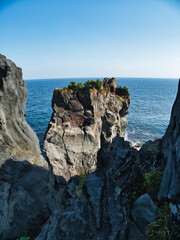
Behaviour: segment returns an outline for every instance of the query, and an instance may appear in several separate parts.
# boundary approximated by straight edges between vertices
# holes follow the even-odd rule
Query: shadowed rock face
[[[39,144],[39,140],[34,132],[27,123],[25,119],[26,110],[27,88],[26,84],[22,78],[22,73],[21,69],[16,66],[13,62],[7,59],[2,55],[0,55],[0,142],[1,148],[7,148],[6,152],[9,151],[9,154],[25,159],[34,164],[47,167],[47,163],[41,155]],[[0,162],[0,166],[7,157],[6,155],[5,158],[1,157]]]
[[[81,91],[75,92],[62,89],[55,89],[54,92],[52,101],[53,113],[45,138],[44,147],[46,154],[55,174],[61,175],[68,179],[72,176],[78,174],[78,175],[94,171],[96,169],[97,157],[97,153],[103,142],[111,142],[114,137],[118,135],[124,137],[127,124],[125,116],[128,112],[130,100],[128,91],[123,89],[116,89],[116,82],[114,78],[111,79],[104,79],[100,92],[94,88],[93,89],[85,88]]]
[[[172,110],[170,122],[166,132],[162,140],[162,149],[166,162],[166,166],[164,172],[164,174],[159,193],[159,199],[167,199],[173,202],[179,203],[180,205],[180,81],[179,83],[178,92]]]

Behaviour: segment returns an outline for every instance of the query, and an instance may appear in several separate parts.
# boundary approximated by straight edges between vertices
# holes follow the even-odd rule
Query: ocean
[[[164,134],[169,123],[172,106],[175,99],[178,87],[178,79],[133,78],[116,78],[117,85],[124,86],[129,88],[131,102],[128,116],[127,114],[128,125],[125,139],[135,144],[139,143],[142,144],[149,140],[153,140],[156,138],[161,138]],[[36,133],[40,141],[41,150],[43,147],[43,141],[46,130],[51,117],[52,111],[51,102],[54,88],[62,88],[67,85],[72,81],[85,83],[88,79],[96,80],[96,78],[73,78],[69,79],[48,79],[26,80],[28,91],[28,95],[26,113],[26,120]]]

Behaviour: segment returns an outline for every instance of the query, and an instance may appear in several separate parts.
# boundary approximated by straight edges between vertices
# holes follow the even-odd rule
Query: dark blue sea
[[[159,138],[163,136],[168,125],[170,117],[172,106],[176,96],[178,85],[178,79],[167,79],[133,78],[116,78],[117,85],[124,86],[129,88],[131,102],[128,115],[127,116],[128,124],[126,138],[133,143],[143,143],[149,140],[154,140],[155,138]],[[26,120],[36,133],[40,141],[41,149],[43,145],[43,139],[52,113],[51,102],[54,88],[61,88],[68,85],[70,81],[81,82],[86,82],[89,78],[80,79],[82,78],[74,79],[69,79],[27,80],[26,81],[28,88],[27,110],[26,115]]]

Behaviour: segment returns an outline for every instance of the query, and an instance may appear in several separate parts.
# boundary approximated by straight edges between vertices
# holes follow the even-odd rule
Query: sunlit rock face
[[[110,79],[106,78],[101,84],[101,89],[97,90],[95,87],[91,88],[86,87],[79,91],[69,91],[66,89],[56,89],[54,90],[52,102],[53,112],[49,126],[45,137],[44,148],[49,161],[55,174],[64,176],[67,179],[74,175],[92,172],[96,169],[97,157],[97,153],[103,142],[111,142],[114,137],[119,136],[124,137],[127,125],[126,116],[130,102],[130,98],[128,89],[116,88],[116,82],[115,78]]]
[[[47,163],[41,155],[39,144],[39,140],[34,132],[27,123],[25,119],[26,109],[27,91],[27,87],[25,83],[22,78],[22,72],[21,68],[17,67],[11,60],[6,59],[6,57],[0,54],[0,142],[1,148],[5,148],[8,153],[14,156],[28,160],[31,163],[41,166],[47,167]],[[1,165],[7,158],[7,154],[3,155],[5,157],[1,156],[0,163]],[[1,151],[3,154],[5,151]]]

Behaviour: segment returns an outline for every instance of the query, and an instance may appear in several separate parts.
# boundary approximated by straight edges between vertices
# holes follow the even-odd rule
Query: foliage
[[[100,80],[98,78],[96,81],[92,80],[88,80],[84,85],[86,87],[91,89],[92,88],[98,89],[96,90],[99,92],[101,92],[101,86],[102,84]]]
[[[63,90],[67,90],[68,91],[69,90],[68,87],[64,87]]]
[[[17,238],[17,240],[30,240],[30,237],[23,236],[25,237]]]
[[[129,90],[126,86],[122,87],[118,85],[117,88],[121,90],[124,90],[129,91]]]
[[[76,188],[76,190],[82,190],[82,185],[77,185]]]
[[[146,193],[148,193],[153,200],[153,201],[157,201],[157,196],[159,189],[161,181],[163,174],[163,169],[159,168],[156,168],[158,169],[147,171],[145,171],[142,176],[142,182],[138,189],[135,190],[137,191],[131,192],[130,191],[130,196],[131,204],[133,204],[137,199],[139,197],[143,194]]]
[[[170,204],[166,203],[158,210],[159,216],[155,221],[148,225],[148,230],[149,230],[147,238],[147,240],[171,240],[180,239],[180,229],[174,225],[172,224],[170,212],[169,205]]]
[[[160,189],[159,188],[163,174],[163,170],[161,169],[157,169],[155,170],[149,171],[144,173],[143,176],[143,186],[147,192],[152,191],[156,189]]]
[[[102,82],[98,79],[96,81],[92,80],[88,80],[84,85],[81,83],[77,83],[76,85],[76,82],[72,81],[70,83],[68,86],[69,87],[64,87],[63,90],[68,91],[78,92],[84,90],[82,89],[87,88],[91,89],[93,88],[97,89],[98,92],[102,92],[101,91]]]
[[[107,82],[104,83],[105,94],[107,94],[109,92],[110,88],[109,83]]]
[[[153,147],[147,146],[143,146],[143,149],[144,151],[153,152],[154,148],[153,150]]]
[[[136,201],[139,196],[139,194],[135,191],[133,192],[131,192],[130,195],[132,202],[133,203]]]
[[[78,197],[80,197],[82,193],[84,182],[85,184],[86,178],[86,174],[81,174],[79,177],[79,185],[76,186],[76,193]]]
[[[81,83],[75,84],[77,83],[73,81],[72,80],[68,86],[68,90],[72,90],[74,92],[81,91],[83,88],[83,84]]]
[[[80,183],[83,184],[85,183],[86,179],[86,174],[81,174],[80,177]]]

